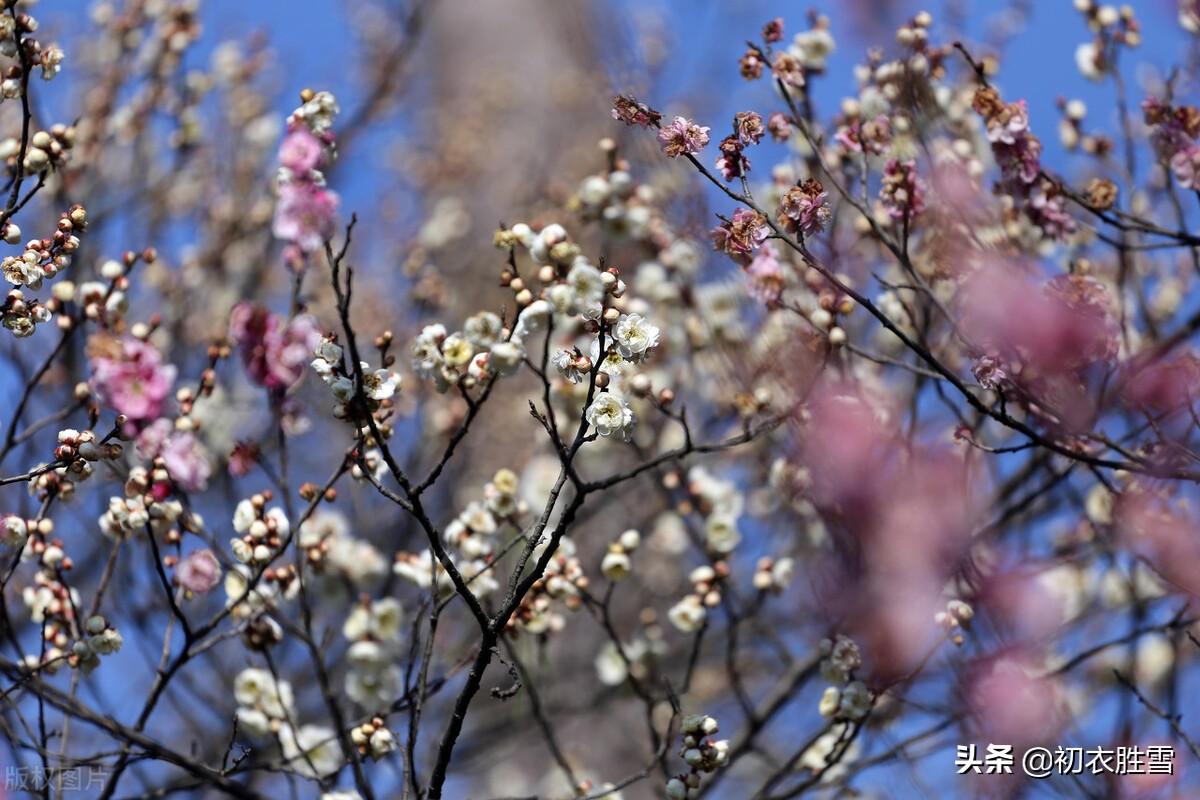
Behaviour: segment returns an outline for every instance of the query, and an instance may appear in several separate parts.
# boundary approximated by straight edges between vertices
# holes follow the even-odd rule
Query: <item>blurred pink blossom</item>
[[[321,186],[306,181],[295,181],[282,184],[279,189],[272,230],[277,238],[294,244],[307,254],[317,250],[332,233],[338,202],[337,194]]]
[[[136,425],[158,417],[162,413],[176,376],[176,369],[173,365],[164,363],[160,352],[150,343],[132,336],[125,336],[102,354],[94,353],[91,359],[92,375],[90,385],[100,398]]]
[[[287,134],[280,147],[279,158],[280,164],[297,176],[304,176],[323,165],[325,156],[325,145],[305,127],[297,126]]]
[[[751,262],[745,269],[748,281],[748,292],[752,297],[762,303],[770,305],[778,302],[782,294],[784,286],[784,275],[782,266],[770,247],[764,247],[758,251]]]
[[[1027,654],[1016,650],[984,658],[973,665],[967,683],[965,695],[974,726],[986,740],[1013,745],[1018,752],[1028,746],[1052,741],[1068,717],[1063,689],[1054,678],[1044,676],[1044,670]]]
[[[199,440],[190,432],[177,432],[169,420],[159,419],[142,431],[136,442],[138,454],[145,459],[161,458],[172,480],[186,491],[200,491],[206,488],[212,469],[207,452]]]
[[[243,361],[249,374],[254,381],[274,391],[286,391],[300,380],[322,335],[312,317],[302,314],[287,321],[261,307],[241,302],[231,312],[230,335],[241,351]]]
[[[203,595],[215,587],[221,579],[221,566],[212,551],[208,549],[202,549],[190,553],[179,562],[175,570],[175,580],[178,585],[190,592]]]

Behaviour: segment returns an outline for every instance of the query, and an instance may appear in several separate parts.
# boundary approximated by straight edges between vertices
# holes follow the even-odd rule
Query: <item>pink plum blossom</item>
[[[191,552],[178,563],[175,570],[175,580],[177,584],[187,591],[196,594],[205,594],[214,588],[220,581],[222,572],[220,564],[211,550],[206,548]]]
[[[298,126],[289,132],[281,145],[279,155],[280,164],[297,176],[307,176],[312,170],[321,169],[325,160],[325,146],[313,133],[306,128]]]
[[[132,336],[125,336],[103,348],[102,353],[94,354],[91,360],[92,372],[91,385],[102,400],[136,424],[154,419],[162,413],[176,377],[176,367],[164,362],[161,353],[150,343]]]
[[[232,310],[230,324],[230,335],[241,351],[243,362],[252,379],[270,390],[280,392],[287,391],[301,379],[322,334],[311,316],[301,315],[287,321],[261,307],[242,302]]]
[[[670,124],[663,126],[658,135],[664,153],[669,157],[674,158],[684,154],[697,154],[709,141],[709,128],[700,126],[684,117],[677,115]]]
[[[272,229],[276,238],[293,243],[305,253],[310,253],[318,249],[332,233],[338,202],[337,194],[323,187],[310,183],[297,181],[281,184]]]

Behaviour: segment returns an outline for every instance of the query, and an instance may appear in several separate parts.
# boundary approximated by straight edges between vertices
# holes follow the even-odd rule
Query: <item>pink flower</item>
[[[860,153],[865,152],[875,155],[880,155],[891,145],[892,137],[890,121],[886,116],[880,115],[873,120],[861,121],[856,120],[840,126],[835,133],[835,140],[849,153]]]
[[[1008,378],[1001,361],[998,357],[991,355],[986,355],[979,358],[971,371],[981,387],[990,390],[994,390],[1004,385]]]
[[[746,269],[749,286],[749,294],[755,299],[765,304],[770,305],[778,302],[782,294],[784,286],[784,275],[782,266],[769,246],[760,249]]]
[[[785,84],[794,88],[802,88],[805,83],[804,67],[801,60],[787,51],[783,51],[777,54],[772,64],[772,72],[775,78]]]
[[[1184,189],[1200,190],[1200,146],[1193,143],[1181,149],[1172,156],[1170,164],[1175,179]]]
[[[1036,662],[1018,651],[1011,654],[1006,653],[982,660],[974,666],[966,688],[966,699],[974,722],[980,733],[994,741],[1014,744],[1017,749],[1051,740],[1066,720],[1065,698],[1061,687],[1053,678],[1041,676],[1044,672]]]
[[[306,128],[298,127],[288,133],[281,145],[279,153],[280,164],[297,176],[306,176],[313,170],[319,169],[325,163],[325,145]]]
[[[125,336],[102,353],[93,355],[91,386],[101,399],[135,424],[154,419],[161,414],[176,376],[176,367],[163,363],[162,356],[151,344],[131,336]]]
[[[725,221],[711,232],[715,250],[723,251],[736,261],[743,264],[748,264],[753,251],[760,247],[770,234],[770,229],[764,216],[747,208],[739,208],[734,214],[732,219]]]
[[[749,111],[736,113],[734,122],[739,142],[744,146],[761,142],[766,130],[761,116],[755,112]]]
[[[1015,144],[1022,135],[1029,130],[1029,122],[1026,102],[1021,100],[1005,107],[998,113],[986,121],[988,140],[994,144]]]
[[[709,141],[709,128],[700,126],[681,116],[676,116],[672,122],[661,129],[658,135],[663,151],[668,157],[675,158],[683,154],[697,154]]]
[[[1032,222],[1041,229],[1046,238],[1062,240],[1077,229],[1075,219],[1067,212],[1064,198],[1050,187],[1050,191],[1044,186],[1039,186],[1032,191],[1025,206],[1025,212]]]
[[[798,232],[803,236],[810,236],[822,230],[830,217],[826,194],[821,183],[814,179],[808,179],[800,185],[790,188],[782,197],[777,214],[777,221],[792,233]]]
[[[252,379],[269,389],[280,392],[287,391],[300,380],[322,336],[314,320],[306,315],[300,315],[287,322],[264,308],[241,302],[232,310],[229,335],[241,349],[243,361]]]
[[[217,559],[210,549],[202,549],[190,553],[180,561],[176,568],[174,577],[177,584],[189,592],[196,594],[204,594],[214,588],[220,580],[222,569]]]
[[[784,22],[782,18],[777,17],[766,23],[763,28],[763,38],[766,43],[775,43],[782,40],[784,31]]]
[[[886,165],[882,179],[882,187],[880,191],[880,197],[889,215],[896,220],[911,219],[922,213],[925,207],[924,197],[925,184],[917,175],[915,162],[892,159]]]
[[[201,491],[206,488],[211,472],[211,466],[206,450],[197,438],[190,432],[175,432],[170,420],[159,419],[144,430],[138,437],[136,444],[138,454],[145,459],[161,458],[171,479],[180,487],[188,491]]]
[[[1038,177],[1041,171],[1040,162],[1041,146],[1040,139],[1027,131],[1025,131],[1011,143],[997,142],[992,145],[993,153],[1005,181],[1027,184],[1033,183]]]
[[[785,142],[790,138],[792,125],[787,115],[781,112],[775,112],[770,115],[767,125],[769,131],[773,139],[778,142]]]
[[[612,118],[632,126],[649,127],[658,123],[661,119],[662,115],[645,104],[638,101],[634,97],[618,95],[613,98],[612,105]]]
[[[332,233],[338,202],[337,194],[313,183],[302,181],[283,183],[279,188],[279,196],[276,206],[272,229],[273,234],[279,239],[293,243],[307,254],[317,250]]]
[[[741,141],[735,136],[728,136],[719,145],[722,155],[715,161],[715,167],[719,170],[726,181],[730,181],[736,178],[745,177],[750,168],[750,160],[743,154]]]

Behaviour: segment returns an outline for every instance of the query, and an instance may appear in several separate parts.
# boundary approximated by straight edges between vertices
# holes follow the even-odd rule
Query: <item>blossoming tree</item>
[[[349,145],[389,127],[406,82],[431,3],[372,7],[357,22],[364,58],[357,91],[303,88],[290,115],[271,110],[271,52],[261,40],[221,42],[198,69],[204,17],[190,0],[99,2],[78,50],[77,102],[45,88],[74,58],[44,39],[32,4],[3,0],[0,13],[3,278],[11,285],[0,311],[7,335],[0,442],[0,716],[10,792],[98,797],[543,798],[550,799],[879,797],[1020,796],[1037,776],[1063,796],[1193,797],[1200,574],[1197,447],[1200,112],[1194,105],[1197,42],[1177,69],[1126,85],[1145,35],[1135,10],[1078,1],[1078,71],[1112,92],[1112,124],[1091,121],[1081,100],[1062,100],[1059,120],[1037,119],[1005,73],[1002,40],[975,42],[925,11],[904,19],[889,46],[868,49],[835,111],[818,106],[839,19],[744,20],[725,65],[753,100],[724,122],[656,95],[652,79],[591,109],[604,131],[564,190],[492,212],[500,225],[474,228],[463,198],[436,195],[462,152],[397,157],[423,208],[418,224],[338,193],[382,148]],[[1178,25],[1200,33],[1200,5],[1183,0]],[[1058,767],[1033,776],[1026,754],[1046,750]],[[1042,141],[1056,129],[1064,158],[1053,164]]]

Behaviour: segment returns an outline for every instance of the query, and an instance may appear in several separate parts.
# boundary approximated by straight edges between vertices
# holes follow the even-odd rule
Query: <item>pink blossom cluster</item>
[[[765,217],[759,213],[746,208],[738,208],[731,217],[710,232],[715,250],[722,251],[739,263],[746,264],[751,260],[753,252],[759,248],[770,234],[770,228]]]
[[[771,305],[777,303],[781,298],[784,286],[784,273],[782,264],[770,247],[762,247],[746,267],[747,288],[751,297],[764,304]]]
[[[232,311],[230,321],[230,336],[240,349],[243,362],[251,378],[257,383],[274,392],[285,392],[298,382],[303,375],[323,335],[312,317],[302,314],[286,320],[262,307],[247,303],[239,303]]]
[[[169,419],[158,419],[143,430],[136,441],[138,455],[148,461],[160,457],[173,483],[187,491],[201,491],[207,487],[212,468],[207,451],[197,437],[191,431],[176,431]]]
[[[99,340],[92,349],[90,385],[102,400],[128,419],[130,425],[136,428],[159,417],[163,412],[176,377],[176,367],[164,361],[161,353],[150,342],[131,336],[125,336],[117,340]]]
[[[1177,182],[1186,189],[1200,190],[1200,143],[1196,142],[1200,134],[1200,110],[1190,106],[1173,106],[1152,96],[1143,101],[1142,107],[1146,123],[1152,126],[1152,142],[1159,155],[1167,161]]]
[[[1040,159],[1042,149],[1041,142],[1030,130],[1026,101],[1020,101],[1002,106],[986,118],[987,136],[1004,180],[1011,183],[1030,184],[1037,180],[1041,170]]]
[[[829,221],[831,214],[828,205],[828,195],[821,183],[815,179],[809,179],[796,186],[792,187],[782,196],[777,214],[777,220],[785,229],[805,237],[813,235],[822,230]]]
[[[881,155],[890,147],[892,139],[891,123],[885,115],[879,115],[874,118],[866,120],[852,119],[839,126],[835,134],[835,139],[847,153],[866,153],[872,155]]]
[[[289,243],[288,261],[294,263],[321,247],[332,233],[339,199],[337,194],[326,187],[322,170],[332,158],[335,143],[333,134],[326,124],[313,124],[314,116],[297,112],[289,120],[288,131],[280,147],[278,158],[280,165],[277,202],[272,228],[275,237]]]
[[[709,142],[709,128],[700,126],[684,117],[677,115],[671,123],[662,127],[658,135],[663,151],[668,157],[673,158],[686,154],[693,155],[700,152]]]
[[[881,200],[890,217],[896,220],[910,220],[925,211],[925,195],[926,189],[924,181],[918,176],[915,162],[890,159],[886,165],[883,173],[880,194]]]

